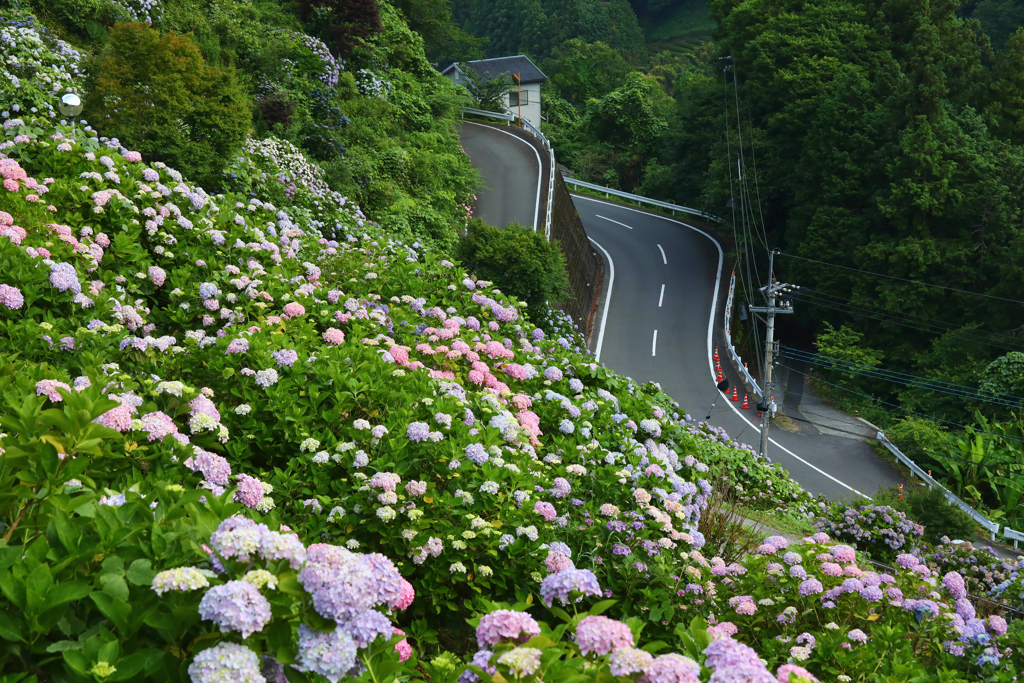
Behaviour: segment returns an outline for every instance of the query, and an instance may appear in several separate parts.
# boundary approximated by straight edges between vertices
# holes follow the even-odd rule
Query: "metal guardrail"
[[[648,198],[567,177],[564,182],[575,186],[605,193],[606,196],[614,196],[636,202],[647,204],[672,211],[673,215],[677,211],[701,217],[710,220],[721,222],[720,218],[696,209]]]
[[[939,483],[887,439],[883,432],[879,431],[877,436],[878,441],[890,451],[898,460],[909,468],[913,474],[926,483],[930,487],[937,487],[941,489],[945,497],[952,503],[963,510],[969,515],[981,526],[989,531],[994,543],[996,534],[1000,531],[1000,524],[989,520]],[[1015,541],[1015,547],[1018,540],[1024,540],[1024,535],[1007,528],[1003,530],[1003,535]]]
[[[546,239],[550,242],[551,236],[552,210],[553,202],[556,166],[553,148],[547,137],[529,121],[525,118],[520,120],[523,128],[540,141],[549,154],[549,177],[544,230]],[[478,116],[497,119],[506,121],[510,125],[520,119],[518,116],[510,113],[500,113],[466,107],[462,107],[462,113]]]
[[[728,353],[736,371],[741,374],[748,391],[755,393],[759,400],[764,394],[744,365],[731,340],[731,322],[732,308],[734,301],[735,284],[736,278],[734,271],[731,276],[724,314],[724,329]]]

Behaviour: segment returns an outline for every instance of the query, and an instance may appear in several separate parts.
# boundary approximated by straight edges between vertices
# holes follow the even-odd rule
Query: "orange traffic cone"
[[[744,396],[742,407],[743,409],[747,409],[749,408],[748,395],[749,394],[745,393]]]
[[[734,402],[738,402],[738,398],[737,387],[735,386],[734,385],[731,400]]]
[[[720,382],[723,380],[723,373],[720,365],[717,370],[717,381]]]
[[[718,348],[716,345],[714,353],[713,358],[716,362],[716,364],[719,360],[719,357]]]

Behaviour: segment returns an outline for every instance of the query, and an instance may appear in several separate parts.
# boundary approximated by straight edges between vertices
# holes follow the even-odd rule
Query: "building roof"
[[[486,80],[502,74],[514,75],[520,73],[522,83],[541,82],[547,80],[546,76],[526,55],[517,55],[515,56],[503,57],[465,62],[475,71],[477,75]],[[441,72],[448,75],[452,69],[462,71],[457,64],[453,63]]]

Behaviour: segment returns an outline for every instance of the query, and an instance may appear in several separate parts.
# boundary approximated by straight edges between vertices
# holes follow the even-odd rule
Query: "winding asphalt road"
[[[600,360],[611,368],[638,381],[654,380],[694,418],[703,421],[718,394],[713,377],[712,350],[721,340],[723,257],[721,248],[710,235],[687,223],[582,196],[574,196],[574,202],[589,236],[605,261],[606,275],[590,344]],[[483,177],[484,188],[478,191],[473,213],[493,225],[503,226],[514,220],[524,225],[537,225],[542,196],[543,165],[534,145],[499,127],[465,122],[459,132],[463,147]],[[850,499],[874,493],[880,485],[891,485],[903,481],[897,472],[861,441],[809,430],[794,433],[773,427],[769,456],[784,467],[808,491],[835,499]],[[710,413],[710,423],[723,429],[739,443],[758,444],[759,430],[751,421],[757,411],[743,409],[722,395]],[[742,386],[724,358],[723,366],[732,384]]]
[[[538,212],[541,201],[543,164],[539,153],[532,144],[502,127],[464,121],[460,131],[460,140],[473,165],[482,175],[483,187],[477,191],[473,214],[491,225],[503,228],[513,221],[526,226],[536,227],[542,218]]]
[[[723,252],[712,236],[681,220],[674,220],[576,194],[573,199],[590,238],[604,258],[610,287],[604,286],[591,346],[601,361],[613,369],[640,382],[654,380],[695,419],[703,420],[719,393],[715,386],[711,357],[723,311],[722,291]],[[791,432],[772,428],[768,455],[783,466],[807,491],[834,499],[854,499],[860,494],[871,496],[880,485],[893,485],[902,481],[898,473],[861,441],[813,432]],[[710,424],[724,428],[731,438],[741,443],[758,444],[760,431],[751,421],[758,414],[754,408],[745,411],[722,394],[711,412]],[[722,363],[732,385],[738,385],[738,378],[723,357]]]

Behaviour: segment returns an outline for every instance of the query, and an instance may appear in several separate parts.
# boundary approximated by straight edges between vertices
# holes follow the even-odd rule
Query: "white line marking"
[[[676,220],[629,207],[614,204],[582,195],[574,194],[573,197],[592,201],[626,210],[640,213],[684,226],[708,238],[717,248],[719,257],[708,329],[707,344],[707,355],[711,377],[714,383],[716,377],[713,360],[713,337],[714,321],[717,310],[718,291],[720,286],[723,261],[723,251],[721,245],[711,235],[696,227]],[[796,454],[773,439],[769,438],[770,443],[776,446],[795,459],[848,490],[870,501],[873,499],[829,474]],[[727,404],[745,424],[748,419],[731,402],[727,400]],[[760,430],[755,424],[751,424],[752,429],[759,434]],[[604,321],[602,321],[602,335],[603,337]]]
[[[541,194],[541,183],[543,172],[540,156],[536,148],[527,141],[511,133],[496,127],[470,121],[464,121],[469,124],[475,125],[494,130],[510,136],[528,146],[532,149],[536,157],[538,166],[538,176],[534,218],[533,225],[535,233],[538,227],[539,205]]]
[[[662,307],[665,289],[665,284],[662,284],[659,298],[659,302],[658,307]]]
[[[600,215],[596,215],[597,218],[601,218],[627,228],[631,230],[634,228],[626,224]]]
[[[614,263],[610,255],[605,248],[593,239],[588,237],[604,254],[608,260],[610,268],[610,275],[605,299],[604,310],[601,321],[599,334],[595,351],[595,360],[600,362],[600,360],[607,320],[615,274]]]
[[[657,334],[657,330],[655,329],[653,334],[652,349],[652,357],[656,356]]]
[[[667,266],[667,260],[666,255],[663,248],[662,249],[662,245],[658,244],[658,248],[661,253],[663,259],[663,263]]]

